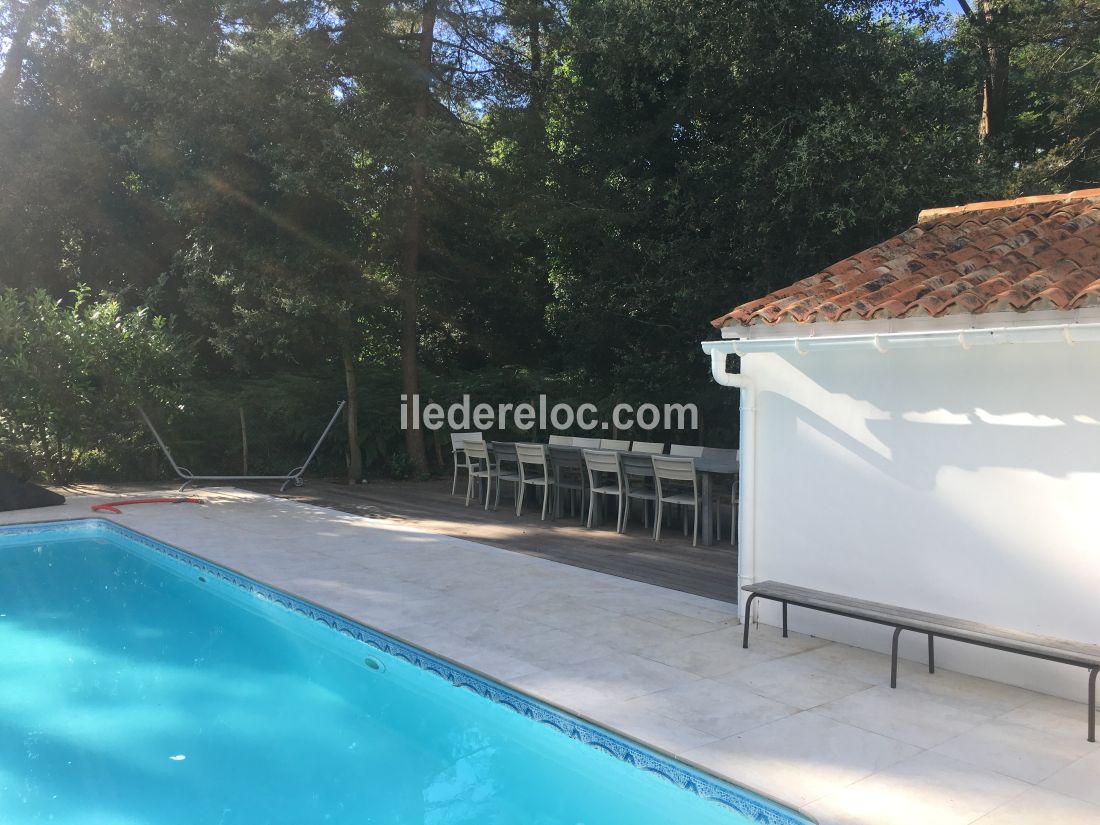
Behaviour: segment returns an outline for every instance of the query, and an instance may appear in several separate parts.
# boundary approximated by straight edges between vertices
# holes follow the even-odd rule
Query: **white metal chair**
[[[669,456],[692,457],[702,457],[704,450],[701,446],[686,445],[670,444]]]
[[[693,546],[697,546],[699,519],[699,504],[698,479],[694,464],[694,457],[670,457],[653,455],[651,459],[653,465],[657,496],[657,515],[654,536],[654,540],[660,540],[664,505],[669,504],[692,507],[694,512]],[[679,491],[686,488],[688,482],[691,486],[691,494]]]
[[[728,499],[731,509],[730,534],[730,545],[736,544],[736,527],[738,504],[738,475],[733,475],[731,489]],[[727,497],[720,494],[715,494],[715,519],[716,537],[719,542],[722,538],[721,517],[721,505],[727,501]],[[732,457],[735,462],[739,459],[739,450],[733,449],[706,447],[702,454],[707,457],[714,456]]]
[[[468,482],[465,506],[469,506],[474,492],[475,480],[486,479],[486,488],[484,492],[484,509],[488,510],[494,478],[499,478],[499,470],[494,464],[485,441],[475,440],[464,441],[464,451],[467,458],[468,474]]]
[[[579,497],[581,524],[585,523],[585,508],[588,485],[587,476],[581,454],[577,449],[552,444],[548,446],[547,451],[554,479],[554,512],[555,518],[565,515],[562,500],[563,495],[568,497],[571,516],[575,513],[574,501]]]
[[[626,440],[608,439],[599,439],[599,449],[603,450],[624,451],[628,451],[630,448],[630,441]]]
[[[465,451],[464,446],[466,440],[472,440],[483,441],[483,434],[480,432],[463,432],[458,433],[451,433],[452,453],[452,458],[454,466],[454,472],[452,488],[452,496],[456,493],[458,474],[460,467],[469,471],[469,465],[468,458]]]
[[[625,532],[629,518],[631,501],[638,500],[642,502],[643,512],[643,526],[649,528],[648,519],[650,502],[656,504],[657,495],[654,486],[654,472],[652,462],[649,456],[624,453],[618,453],[622,470],[623,492],[625,500],[623,517],[620,532]]]
[[[632,441],[630,449],[633,452],[640,452],[654,454],[664,454],[664,443],[654,442]]]
[[[592,528],[597,506],[597,496],[615,496],[618,501],[618,510],[616,524],[616,531],[621,531],[624,503],[622,470],[616,452],[585,449],[583,454],[589,477],[590,500],[587,527]],[[611,484],[601,480],[601,476],[614,476],[615,482]]]
[[[519,472],[518,461],[515,444],[510,442],[491,442],[492,450],[491,454],[494,459],[497,479],[496,492],[494,498],[494,509],[498,509],[501,490],[505,482],[512,482],[514,486],[514,501],[518,500],[521,480]]]
[[[519,491],[516,506],[516,516],[521,515],[526,486],[530,485],[542,489],[543,495],[541,520],[545,521],[548,510],[551,488],[554,483],[549,462],[547,458],[547,446],[542,444],[530,444],[516,443],[515,447],[520,478]],[[537,468],[532,472],[532,468]]]
[[[572,436],[550,435],[548,441],[549,445],[564,446],[572,446],[574,440]]]
[[[573,437],[572,446],[576,447],[598,449],[600,446],[600,439],[587,437]]]

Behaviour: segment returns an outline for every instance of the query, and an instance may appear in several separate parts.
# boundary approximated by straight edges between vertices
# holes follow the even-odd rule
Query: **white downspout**
[[[756,473],[756,431],[755,420],[756,388],[752,379],[747,375],[729,372],[726,367],[726,357],[733,352],[732,341],[712,341],[702,343],[703,350],[710,355],[712,376],[719,385],[740,389],[739,475],[738,534],[737,540],[738,562],[738,614],[742,622],[749,621],[744,612],[744,601],[741,585],[756,582],[755,535],[756,509],[755,505]]]

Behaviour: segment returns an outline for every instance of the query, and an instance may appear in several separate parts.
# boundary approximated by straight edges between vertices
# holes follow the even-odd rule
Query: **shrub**
[[[179,384],[189,371],[190,357],[163,317],[152,317],[145,307],[126,311],[116,297],[105,294],[95,300],[86,286],[72,292],[70,301],[56,301],[40,290],[22,294],[10,289],[0,293],[0,464],[24,475],[36,475],[54,483],[65,483],[92,474],[101,479],[135,473],[149,448],[133,406],[143,400],[163,404],[177,403]]]

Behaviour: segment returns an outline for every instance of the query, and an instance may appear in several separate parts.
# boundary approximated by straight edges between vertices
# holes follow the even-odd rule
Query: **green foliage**
[[[18,88],[0,104],[0,288],[18,288],[0,301],[1,461],[57,478],[151,474],[149,440],[135,426],[128,406],[144,393],[182,462],[198,472],[240,471],[240,408],[248,420],[251,472],[282,471],[300,462],[347,385],[345,365],[357,379],[362,458],[369,474],[403,477],[412,471],[399,428],[403,261],[410,209],[422,211],[415,336],[424,398],[513,404],[545,394],[554,402],[595,402],[606,416],[615,403],[696,402],[706,443],[731,446],[736,438],[736,395],[715,386],[696,342],[711,334],[706,320],[905,228],[921,208],[1095,185],[1100,178],[1100,16],[1095,0],[990,0],[996,18],[986,24],[949,15],[936,0],[593,0],[458,3],[440,0],[431,72],[418,67],[422,3],[348,0],[54,0],[40,4],[0,4],[0,45],[11,41],[24,9],[39,9]],[[983,37],[1010,45],[1010,117],[995,146],[978,143]],[[347,465],[348,433],[341,426],[319,456],[318,471],[339,476]],[[450,455],[442,432],[426,441],[437,470]],[[422,203],[412,197],[417,168],[424,170]],[[416,106],[425,80],[431,97],[421,117]],[[695,440],[692,433],[657,433],[654,438]],[[180,338],[198,361],[190,373]],[[82,283],[112,296],[93,301]]]
[[[69,302],[56,301],[41,290],[25,294],[10,290],[0,293],[0,419],[0,464],[42,474],[51,482],[62,483],[82,477],[112,477],[135,472],[143,452],[134,404],[149,400],[163,405],[173,403],[188,372],[189,358],[163,318],[151,316],[146,308],[125,311],[117,298],[105,295],[95,300],[86,287],[73,293]]]

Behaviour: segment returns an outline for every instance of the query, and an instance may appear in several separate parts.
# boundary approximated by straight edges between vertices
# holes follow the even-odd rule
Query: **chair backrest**
[[[650,457],[645,455],[638,455],[624,452],[619,455],[620,461],[624,475],[637,477],[654,478],[654,471],[652,461]]]
[[[515,443],[515,450],[517,458],[520,465],[534,465],[546,468],[548,464],[547,459],[547,445],[541,444]]]
[[[477,439],[463,441],[462,449],[464,449],[467,456],[471,459],[489,462],[489,455],[487,445],[483,440]]]
[[[662,454],[664,451],[664,443],[655,442],[633,441],[630,448],[634,452],[641,452],[653,454]]]
[[[460,450],[464,449],[464,443],[469,440],[476,441],[483,441],[483,432],[452,432],[450,436],[453,450]]]
[[[548,455],[551,463],[556,471],[564,470],[574,472],[583,472],[584,468],[581,453],[575,449],[567,448],[558,445],[550,444],[547,449]]]
[[[621,474],[621,469],[618,454],[612,451],[606,451],[586,449],[583,452],[585,463],[590,473],[594,472],[615,474],[618,478]]]
[[[739,460],[739,450],[735,449],[705,447],[703,450],[703,457],[726,458],[730,458],[735,461]]]
[[[585,448],[600,448],[600,439],[587,437],[573,437],[572,444],[573,446]]]
[[[573,446],[573,436],[549,435],[549,445]]]
[[[659,479],[675,481],[690,481],[694,483],[696,479],[696,474],[693,457],[654,456],[651,460],[655,476]]]
[[[599,444],[600,449],[605,450],[626,451],[630,449],[630,442],[626,440],[606,439],[600,439]]]
[[[513,462],[517,461],[516,445],[511,442],[499,442],[495,441],[491,443],[494,455],[499,463],[500,461]]]
[[[704,448],[700,446],[670,444],[669,456],[679,456],[702,457]]]

